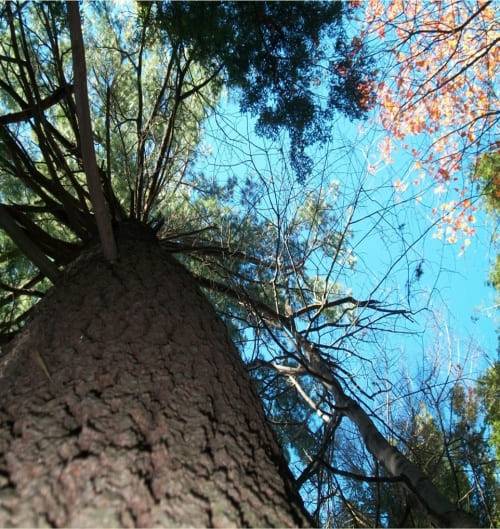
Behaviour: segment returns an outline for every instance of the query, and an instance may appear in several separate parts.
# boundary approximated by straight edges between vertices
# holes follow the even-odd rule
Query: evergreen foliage
[[[199,4],[190,2],[158,2],[152,16],[171,38],[180,42],[189,50],[193,58],[209,71],[219,72],[229,88],[238,88],[241,109],[258,116],[257,131],[266,137],[275,138],[282,129],[290,134],[292,164],[300,181],[310,174],[313,162],[305,153],[306,148],[316,142],[325,142],[329,137],[329,122],[336,110],[356,118],[363,116],[368,110],[372,95],[369,88],[374,69],[357,39],[350,42],[343,26],[344,16],[350,13],[349,4],[341,2],[227,2],[218,1]],[[149,3],[144,3],[144,10],[149,10]]]
[[[332,182],[327,170],[316,171],[306,149],[329,140],[329,124],[336,111],[351,118],[363,117],[371,103],[372,66],[357,38],[350,40],[342,26],[350,6],[339,2],[166,2],[127,4],[123,11],[106,2],[83,3],[82,13],[93,137],[102,188],[116,233],[126,224],[137,223],[151,227],[163,248],[184,263],[197,287],[204,289],[244,355],[269,418],[273,422],[318,524],[366,524],[371,519],[388,526],[402,515],[390,501],[395,486],[405,497],[415,495],[411,508],[439,492],[414,487],[416,473],[389,475],[383,455],[396,447],[410,470],[412,461],[435,476],[448,498],[451,479],[459,479],[460,489],[472,485],[469,469],[477,464],[457,448],[458,472],[433,460],[421,447],[428,443],[445,446],[435,419],[423,411],[413,417],[412,434],[405,444],[387,436],[378,443],[384,448],[375,453],[339,426],[356,416],[370,431],[360,431],[364,442],[379,434],[365,401],[366,393],[355,373],[372,361],[363,356],[365,344],[375,344],[381,332],[398,330],[397,321],[411,321],[413,311],[375,298],[356,298],[345,278],[356,263],[352,243],[353,217],[360,195],[368,193],[361,185],[349,199],[340,182]],[[11,2],[0,7],[0,258],[0,343],[8,343],[29,318],[31,308],[82,251],[99,240],[83,166],[80,129],[75,110],[71,48],[65,3]],[[262,153],[263,165],[251,158],[247,176],[237,171],[217,181],[202,170],[204,129],[208,116],[217,117],[217,103],[225,87],[236,92],[242,110],[257,116],[257,132],[274,141],[283,131],[289,134],[290,158],[282,148]],[[457,393],[453,405],[458,421],[453,427],[481,457],[487,448],[465,430],[465,420],[478,422],[477,406]],[[463,514],[445,498],[433,522],[456,524]],[[378,460],[368,485],[346,486],[348,477],[362,483],[372,457]],[[341,498],[340,515],[331,515],[329,497]],[[495,407],[487,403],[485,412],[496,433]],[[480,476],[489,492],[491,477]],[[331,466],[340,452],[341,468]],[[473,501],[469,509],[482,515]],[[488,376],[482,387],[493,385]]]

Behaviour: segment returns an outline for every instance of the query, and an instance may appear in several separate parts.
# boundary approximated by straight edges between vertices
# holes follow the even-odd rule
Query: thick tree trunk
[[[75,527],[158,526],[280,526],[303,525],[309,522],[274,437],[233,345],[206,298],[196,289],[186,271],[146,235],[129,233],[118,238],[121,259],[111,266],[95,246],[69,267],[63,279],[37,307],[34,317],[0,362],[0,526],[71,526]]]

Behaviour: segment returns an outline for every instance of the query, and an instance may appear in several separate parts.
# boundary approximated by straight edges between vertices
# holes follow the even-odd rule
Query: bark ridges
[[[120,259],[111,266],[96,249],[89,249],[67,271],[64,278],[37,307],[34,316],[0,363],[0,526],[71,526],[75,527],[160,526],[291,526],[308,524],[300,499],[293,491],[291,477],[240,360],[222,324],[203,295],[194,286],[187,273],[152,241],[119,237]],[[53,380],[47,378],[36,359],[41,355]]]

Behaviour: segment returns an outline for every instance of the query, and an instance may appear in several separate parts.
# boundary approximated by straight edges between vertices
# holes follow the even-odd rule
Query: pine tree
[[[77,3],[7,3],[1,8],[2,67],[0,134],[2,260],[2,356],[0,360],[0,524],[12,526],[301,525],[312,524],[256,393],[280,376],[313,411],[329,423],[328,436],[343,417],[355,423],[369,451],[394,481],[403,482],[439,525],[467,526],[474,523],[435,489],[431,481],[383,436],[355,393],[359,387],[335,356],[338,350],[314,340],[318,335],[341,330],[353,335],[389,317],[409,317],[409,310],[387,306],[374,298],[358,299],[328,273],[312,274],[307,259],[329,255],[332,269],[340,261],[348,267],[353,259],[347,243],[353,213],[342,228],[332,208],[337,186],[323,181],[312,191],[302,187],[286,202],[297,206],[281,225],[262,218],[251,208],[242,215],[225,207],[235,182],[214,183],[193,169],[204,118],[212,112],[223,85],[237,89],[242,107],[258,115],[258,132],[270,138],[282,131],[289,135],[294,186],[304,182],[311,169],[306,148],[328,139],[325,128],[335,109],[356,117],[367,111],[371,95],[367,91],[369,70],[361,48],[346,46],[340,17],[346,6],[330,4],[147,4],[122,13],[108,3],[85,4],[82,25]],[[261,380],[252,384],[230,339],[242,340],[248,330],[279,351],[271,361],[259,352],[246,367]],[[271,210],[278,191],[249,177],[239,198],[254,204],[263,199]],[[315,479],[318,467],[329,468],[320,449],[297,482]],[[302,432],[313,450],[328,445],[328,439]],[[315,73],[327,70],[328,97],[316,86]],[[226,37],[213,50],[203,27]],[[227,36],[234,35],[229,55],[221,50]],[[225,328],[213,307],[230,322]],[[315,402],[330,404],[326,414]],[[245,48],[245,39],[251,37],[252,49]],[[304,410],[297,406],[291,420]]]

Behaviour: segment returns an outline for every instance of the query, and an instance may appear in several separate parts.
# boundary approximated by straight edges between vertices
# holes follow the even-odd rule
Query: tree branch
[[[108,261],[113,262],[117,257],[117,250],[114,238],[109,211],[104,196],[100,180],[94,147],[87,88],[87,79],[86,66],[80,15],[78,2],[67,2],[72,51],[76,106],[79,128],[79,134],[83,164],[87,179],[88,186],[104,255]]]
[[[43,112],[60,101],[73,90],[73,85],[67,85],[59,88],[54,93],[42,100],[41,100],[39,104],[27,107],[21,111],[7,114],[0,116],[0,125],[4,125],[26,121]]]
[[[295,329],[290,318],[284,317],[273,310],[265,303],[255,300],[246,292],[241,293],[230,287],[217,282],[201,278],[192,274],[203,287],[215,290],[232,298],[260,313],[262,318],[270,320],[277,326],[281,326],[289,332],[297,342],[297,346],[305,352],[301,361],[302,365],[310,375],[315,376],[334,397],[337,406],[357,427],[366,447],[379,463],[383,465],[389,475],[403,481],[411,492],[416,496],[429,515],[441,526],[452,527],[476,527],[473,517],[459,509],[440,493],[427,476],[384,437],[379,431],[370,417],[358,402],[346,395],[341,385],[315,346],[301,336]]]
[[[55,265],[25,233],[16,223],[10,215],[6,206],[0,204],[0,225],[24,254],[55,284],[58,280],[60,276],[59,271]]]

